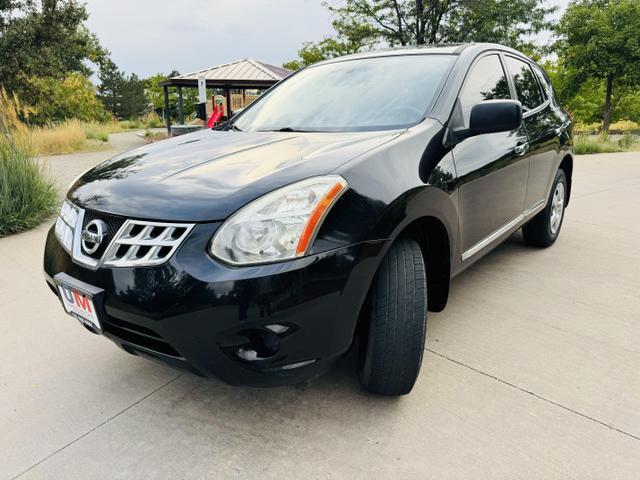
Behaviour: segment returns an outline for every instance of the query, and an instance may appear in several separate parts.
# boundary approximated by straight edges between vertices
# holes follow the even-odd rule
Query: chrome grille
[[[55,233],[63,248],[70,253],[74,262],[96,271],[101,266],[114,267],[154,266],[166,262],[175,252],[196,224],[158,222],[138,220],[133,220],[93,211],[81,209],[65,200],[59,216],[56,222]],[[82,248],[82,230],[93,220],[100,220],[106,223],[105,242],[93,254],[87,254]]]
[[[102,266],[115,267],[149,266],[162,264],[169,259],[188,234],[194,225],[190,224],[155,222],[136,220],[127,220],[110,243],[102,259]]]

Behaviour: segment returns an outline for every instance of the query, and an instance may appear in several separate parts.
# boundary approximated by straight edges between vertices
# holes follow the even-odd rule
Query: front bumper
[[[47,282],[54,287],[53,277],[61,271],[76,279],[104,290],[104,306],[101,316],[104,334],[127,352],[151,358],[207,376],[216,376],[233,385],[272,386],[298,383],[321,374],[351,346],[359,312],[388,241],[383,240],[361,243],[287,262],[259,266],[229,267],[209,257],[206,252],[208,242],[220,223],[198,224],[170,261],[157,267],[127,268],[103,268],[93,271],[76,264],[58,242],[53,229],[49,233],[44,254],[44,269]]]

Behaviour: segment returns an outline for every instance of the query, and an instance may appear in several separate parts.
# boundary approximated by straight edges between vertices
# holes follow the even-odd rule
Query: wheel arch
[[[451,274],[451,246],[447,229],[441,220],[433,216],[424,216],[414,220],[401,231],[398,238],[411,238],[419,244],[424,258],[427,275],[427,289],[428,311],[439,312],[445,308],[448,299]]]
[[[394,221],[387,224],[395,224],[389,236],[394,239],[408,237],[414,240],[419,244],[424,257],[427,274],[427,281],[428,311],[440,312],[445,308],[448,298],[451,275],[454,268],[454,257],[456,246],[458,230],[457,196],[446,192],[438,187],[428,186],[412,190],[408,195],[396,199],[395,206],[388,211],[402,212],[400,217],[396,216]]]
[[[562,160],[558,168],[564,171],[567,181],[567,192],[566,205],[568,205],[570,200],[572,185],[573,160],[572,154],[566,154]]]
[[[452,266],[452,250],[453,246],[451,236],[444,221],[436,216],[432,215],[425,215],[409,220],[401,225],[393,235],[393,241],[402,238],[409,238],[417,242],[422,252],[427,273],[427,289],[428,311],[439,312],[445,308],[448,300]],[[382,259],[393,242],[389,242],[388,247],[381,253],[376,271],[379,269]],[[370,282],[369,290],[371,290],[375,277],[375,273]]]
[[[371,306],[371,294],[377,273],[384,257],[393,243],[399,238],[411,238],[418,243],[424,256],[427,273],[427,289],[428,311],[441,312],[447,304],[451,274],[454,269],[455,252],[458,232],[457,205],[457,195],[431,185],[423,185],[407,191],[387,204],[370,231],[370,238],[382,238],[387,239],[386,245],[379,253],[371,276],[368,280],[367,294],[361,306],[356,328],[361,330],[367,321]]]
[[[357,320],[355,332],[366,335],[372,306],[372,295],[376,276],[385,255],[395,241],[402,238],[409,238],[417,242],[424,257],[427,280],[427,311],[432,312],[439,312],[444,309],[448,301],[452,264],[450,235],[444,222],[435,216],[426,215],[415,219],[403,225],[397,234],[380,255],[379,262],[371,279],[367,294],[360,308],[360,313]]]

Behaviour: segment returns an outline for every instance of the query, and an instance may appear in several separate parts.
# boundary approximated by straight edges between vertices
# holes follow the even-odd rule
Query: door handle
[[[527,142],[526,142],[516,146],[514,150],[516,154],[520,156],[524,155],[527,151],[529,147],[529,143]]]

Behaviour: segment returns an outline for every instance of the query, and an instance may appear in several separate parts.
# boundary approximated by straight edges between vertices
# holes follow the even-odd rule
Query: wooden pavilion
[[[246,90],[261,90],[269,88],[292,73],[292,71],[250,58],[246,58],[206,69],[170,78],[163,83],[165,111],[169,113],[169,87],[177,87],[178,97],[178,109],[179,123],[184,124],[183,88],[198,88],[199,79],[204,78],[207,88],[222,89],[226,98],[225,111],[229,117],[233,111],[231,90],[241,90],[243,97]],[[171,134],[171,124],[170,115],[165,115],[168,133]]]

